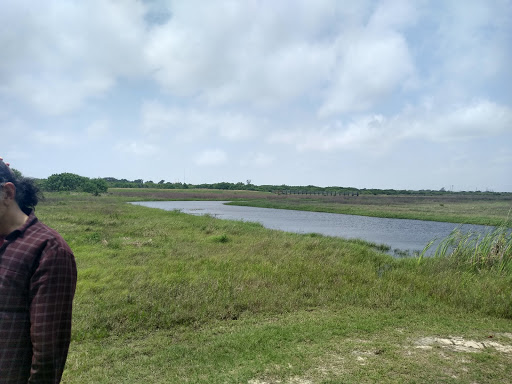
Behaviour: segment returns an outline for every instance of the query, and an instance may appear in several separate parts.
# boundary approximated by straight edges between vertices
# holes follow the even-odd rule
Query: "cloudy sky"
[[[251,180],[255,184],[342,186],[369,188],[479,190],[512,191],[512,0],[449,1],[247,0],[174,0],[164,1],[106,0],[68,1],[1,0],[0,13],[0,155],[29,177],[47,177],[53,173],[70,172],[90,177],[108,177],[194,183],[235,182]]]

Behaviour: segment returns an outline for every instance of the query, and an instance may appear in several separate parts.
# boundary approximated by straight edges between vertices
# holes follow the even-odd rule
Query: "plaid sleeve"
[[[31,323],[30,334],[33,350],[32,362],[29,383],[41,383],[55,384],[59,383],[64,369],[71,336],[72,302],[76,285],[77,274],[74,256],[68,249],[60,246],[58,242],[49,241],[42,253],[39,263],[32,277],[30,285],[30,319]]]

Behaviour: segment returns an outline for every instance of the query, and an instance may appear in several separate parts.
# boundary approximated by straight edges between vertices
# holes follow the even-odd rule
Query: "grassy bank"
[[[262,383],[461,382],[506,382],[512,374],[512,266],[508,264],[503,268],[478,268],[449,258],[423,259],[394,259],[358,242],[313,235],[300,235],[268,230],[257,224],[219,220],[209,217],[198,217],[125,204],[132,196],[49,195],[37,211],[40,219],[61,232],[75,252],[79,273],[74,316],[73,339],[63,383]]]
[[[512,220],[512,196],[506,196],[483,197],[479,196],[458,196],[454,195],[438,196],[345,196],[327,197],[287,196],[269,196],[264,199],[255,199],[239,202],[235,201],[231,204],[281,209],[287,209],[326,212],[378,217],[408,219],[412,219],[497,226],[507,222],[510,227]]]

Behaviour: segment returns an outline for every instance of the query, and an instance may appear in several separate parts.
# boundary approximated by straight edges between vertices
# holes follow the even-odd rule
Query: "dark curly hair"
[[[34,183],[33,179],[22,177],[17,177],[15,173],[0,159],[0,185],[9,182],[13,183],[16,188],[16,201],[21,210],[26,214],[30,214],[37,204],[40,198],[40,192],[38,187]]]

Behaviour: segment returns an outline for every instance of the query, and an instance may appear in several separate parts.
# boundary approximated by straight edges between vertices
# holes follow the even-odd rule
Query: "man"
[[[38,221],[33,211],[38,199],[38,191],[31,180],[17,177],[0,157],[0,384],[56,384],[60,382],[67,356],[71,332],[72,303],[75,291],[77,274],[75,261],[72,251],[58,233]]]

